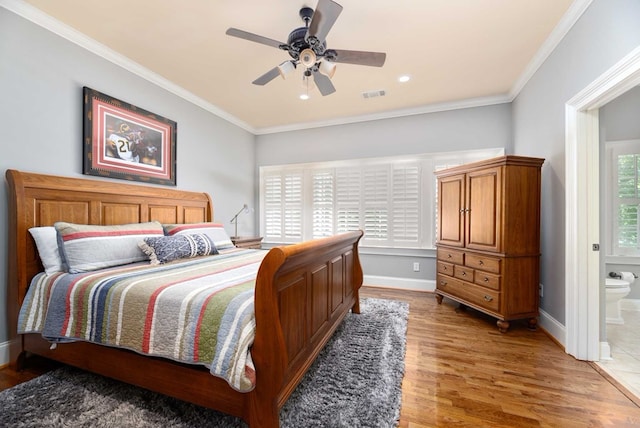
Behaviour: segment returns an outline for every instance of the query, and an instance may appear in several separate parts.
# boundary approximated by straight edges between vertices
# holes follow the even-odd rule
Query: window
[[[503,149],[489,149],[485,150],[343,161],[260,167],[261,230],[265,243],[293,243],[360,229],[364,231],[362,245],[375,247],[398,248],[433,248],[435,241],[435,179],[432,172],[443,167],[494,157],[503,154]]]
[[[628,140],[630,141],[606,142],[606,192],[607,207],[605,217],[610,238],[609,255],[634,256],[640,255],[640,236],[639,232],[640,222],[640,140]]]

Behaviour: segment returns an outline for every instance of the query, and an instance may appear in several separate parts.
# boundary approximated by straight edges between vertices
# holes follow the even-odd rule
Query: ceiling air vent
[[[366,99],[378,97],[385,96],[386,93],[385,90],[374,90],[372,91],[363,92],[362,95],[365,100]]]

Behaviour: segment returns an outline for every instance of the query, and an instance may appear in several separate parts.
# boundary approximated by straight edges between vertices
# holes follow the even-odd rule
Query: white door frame
[[[599,252],[592,249],[592,244],[600,244],[599,213],[600,207],[599,184],[599,108],[636,86],[640,85],[640,45],[615,65],[568,101],[565,106],[566,126],[565,144],[566,180],[565,292],[566,335],[565,346],[566,352],[581,360],[599,361],[600,357],[600,289]]]

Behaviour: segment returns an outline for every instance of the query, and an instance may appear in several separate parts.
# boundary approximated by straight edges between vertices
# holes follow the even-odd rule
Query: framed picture
[[[177,127],[175,122],[84,86],[83,90],[84,110],[83,130],[84,136],[84,143],[83,174],[176,186],[176,149]]]

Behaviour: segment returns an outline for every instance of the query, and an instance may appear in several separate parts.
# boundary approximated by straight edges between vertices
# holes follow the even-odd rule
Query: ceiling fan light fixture
[[[330,78],[332,78],[335,73],[336,68],[336,64],[327,60],[320,61],[319,72]]]
[[[312,49],[308,48],[307,48],[300,52],[299,57],[301,64],[307,68],[309,68],[313,66],[316,62],[317,58],[315,53]]]
[[[282,78],[285,79],[287,75],[294,71],[296,67],[295,68],[295,64],[291,61],[286,61],[284,62],[278,66],[278,70]]]
[[[326,37],[344,8],[334,0],[317,0],[316,11],[307,6],[301,7],[299,15],[305,23],[304,27],[299,27],[290,32],[286,43],[256,34],[235,28],[228,28],[226,34],[230,36],[276,48],[287,52],[291,58],[288,63],[283,63],[279,66],[274,67],[253,81],[253,84],[262,86],[270,82],[280,74],[283,78],[294,70],[298,64],[302,64],[309,76],[313,75],[314,80],[308,83],[314,85],[323,97],[335,93],[335,88],[331,81],[335,68],[334,63],[344,63],[377,67],[383,67],[387,53],[338,49],[327,49]]]

